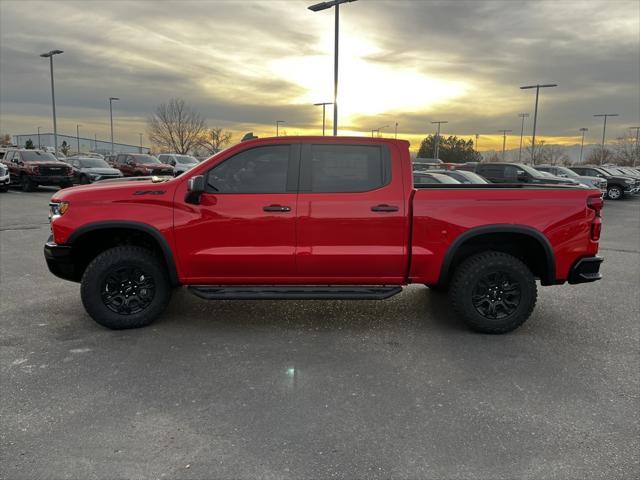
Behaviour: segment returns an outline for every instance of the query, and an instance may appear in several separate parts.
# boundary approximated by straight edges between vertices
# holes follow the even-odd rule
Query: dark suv
[[[493,183],[516,183],[539,184],[579,185],[579,182],[566,178],[547,176],[527,165],[515,163],[479,163],[476,167],[475,172]]]
[[[615,175],[599,167],[593,166],[571,166],[570,169],[580,175],[596,176],[607,180],[607,198],[614,200],[618,200],[623,198],[624,194],[629,194],[633,192],[636,186],[636,181],[632,178],[620,175]]]
[[[112,165],[121,171],[124,176],[148,176],[152,175],[163,176],[174,176],[174,170],[172,166],[163,164],[154,156],[146,154],[118,154]]]
[[[72,186],[73,180],[73,173],[71,167],[65,163],[59,160],[52,154],[41,150],[21,149],[16,149],[7,151],[2,161],[8,168],[10,175],[10,183],[16,185],[20,185],[24,191],[32,191],[39,185],[55,185],[63,188]]]

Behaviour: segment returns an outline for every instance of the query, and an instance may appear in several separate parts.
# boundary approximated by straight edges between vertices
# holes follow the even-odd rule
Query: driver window
[[[290,151],[290,146],[285,145],[259,147],[242,152],[224,161],[209,171],[207,175],[207,192],[212,193],[286,193],[287,179]]]

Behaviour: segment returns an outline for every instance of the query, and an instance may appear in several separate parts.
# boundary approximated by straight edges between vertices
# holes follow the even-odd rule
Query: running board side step
[[[402,287],[398,286],[308,286],[304,285],[298,286],[294,285],[284,286],[259,285],[241,286],[216,286],[204,285],[202,286],[188,286],[189,291],[199,297],[209,300],[238,300],[257,299],[268,300],[291,299],[305,299],[368,300],[382,300],[402,292]]]

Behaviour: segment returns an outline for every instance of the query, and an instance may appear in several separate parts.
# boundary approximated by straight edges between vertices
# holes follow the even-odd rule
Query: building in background
[[[13,140],[14,144],[21,148],[25,147],[26,142],[30,139],[37,150],[39,143],[41,148],[47,147],[53,150],[54,146],[54,138],[53,133],[28,134],[14,135]],[[79,139],[80,147],[80,152],[94,152],[106,155],[111,153],[111,142],[80,137]],[[149,147],[141,147],[138,145],[132,145],[117,143],[113,142],[114,153],[150,153]],[[63,140],[69,147],[69,153],[73,154],[77,153],[78,139],[74,136],[64,135],[58,134],[58,147],[62,146]]]

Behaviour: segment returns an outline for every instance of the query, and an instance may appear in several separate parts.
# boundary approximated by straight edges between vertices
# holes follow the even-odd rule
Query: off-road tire
[[[514,256],[505,253],[493,251],[487,251],[469,257],[456,268],[450,287],[449,296],[453,309],[471,329],[482,333],[499,334],[510,332],[522,325],[530,316],[535,306],[537,298],[537,287],[533,274],[525,264]],[[474,304],[474,294],[477,288],[481,288],[480,283],[486,276],[500,272],[517,283],[520,291],[518,303],[514,310],[503,318],[491,318],[482,314]]]
[[[612,200],[619,200],[623,198],[623,191],[620,187],[616,185],[612,185],[607,188],[607,198],[611,199]]]
[[[82,302],[87,312],[97,323],[111,329],[124,329],[137,328],[149,325],[163,312],[169,302],[172,291],[166,269],[162,262],[147,249],[134,246],[123,246],[112,248],[103,252],[93,259],[84,272],[81,282],[81,296]],[[103,300],[105,282],[114,271],[123,268],[133,268],[138,269],[153,280],[155,292],[149,304],[141,311],[136,313],[122,314],[111,310]]]
[[[424,285],[432,292],[439,294],[445,294],[449,291],[449,286],[447,285]]]
[[[26,192],[34,192],[37,186],[28,176],[29,175],[22,175],[21,178],[21,186],[23,191]]]

